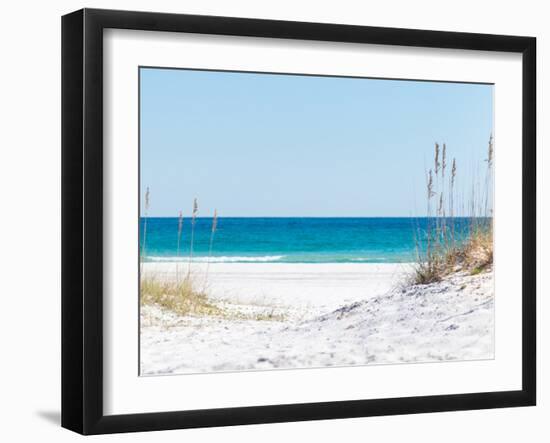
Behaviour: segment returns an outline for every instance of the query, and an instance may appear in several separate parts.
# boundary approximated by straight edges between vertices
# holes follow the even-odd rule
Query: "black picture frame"
[[[95,434],[294,421],[525,406],[536,405],[536,38],[525,37],[417,30],[191,15],[83,9],[64,16],[62,20],[62,426],[82,434]],[[522,118],[523,198],[522,205],[522,389],[514,391],[466,393],[462,394],[262,406],[121,415],[103,415],[103,336],[102,332],[103,204],[103,110],[103,30],[108,28],[293,39],[506,52],[522,54],[523,77]]]

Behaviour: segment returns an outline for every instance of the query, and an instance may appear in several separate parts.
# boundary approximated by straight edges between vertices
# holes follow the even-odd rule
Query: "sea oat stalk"
[[[148,213],[150,205],[150,190],[148,186],[146,189],[144,205],[144,215],[143,232],[141,248],[140,257],[141,258],[140,263],[140,271],[143,272],[143,262],[145,258],[146,248],[147,221],[148,217]]]
[[[491,211],[490,206],[490,196],[492,192],[492,171],[494,151],[494,143],[492,133],[489,138],[488,147],[487,167],[486,174],[486,182],[485,186],[486,190],[485,200],[484,217],[489,217]]]
[[[438,142],[435,143],[434,163],[435,181],[434,186],[435,190],[439,189],[439,174],[441,165],[440,160],[440,146]],[[435,221],[435,226],[436,224],[435,233],[436,239],[440,234],[440,221],[439,219],[440,211],[436,200]],[[433,193],[437,195],[437,190]]]
[[[208,277],[209,270],[212,252],[213,242],[215,233],[217,229],[218,216],[217,211],[215,208],[212,221],[211,232],[209,246],[209,250],[207,264],[205,276],[205,286],[207,281]]]
[[[440,164],[439,160],[440,152],[440,148],[439,143],[436,142],[435,145],[434,165],[434,167],[435,174],[437,177],[439,170]]]
[[[191,264],[193,256],[194,240],[194,231],[196,222],[196,218],[198,213],[198,202],[196,197],[193,202],[193,207],[191,219],[191,229],[190,250],[189,254],[188,273],[188,278],[191,272]]]
[[[183,215],[181,210],[179,211],[178,220],[178,235],[177,239],[176,268],[176,281],[179,282],[179,267],[180,247],[181,239],[183,224]]]
[[[454,210],[454,188],[456,177],[457,168],[456,164],[456,160],[457,159],[453,158],[451,169],[450,185],[449,190],[449,209],[451,221],[451,242],[453,249],[455,244],[455,233]]]
[[[446,145],[447,144],[443,143],[442,153],[441,172],[441,192],[440,205],[441,207],[440,214],[442,218],[442,233],[444,242],[446,247],[448,247],[449,241],[448,237],[447,218],[446,208],[445,201],[445,175],[447,164]]]

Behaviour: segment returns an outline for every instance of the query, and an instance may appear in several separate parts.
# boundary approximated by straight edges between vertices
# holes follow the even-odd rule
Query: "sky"
[[[375,79],[149,68],[140,68],[140,195],[143,216],[145,188],[150,188],[149,216],[177,216],[181,209],[186,217],[191,213],[194,197],[199,201],[199,216],[211,216],[215,208],[221,216],[380,217],[421,216],[426,214],[426,171],[433,167],[434,142],[446,143],[448,160],[457,158],[457,193],[467,194],[475,177],[486,167],[487,147],[493,128],[493,85]]]

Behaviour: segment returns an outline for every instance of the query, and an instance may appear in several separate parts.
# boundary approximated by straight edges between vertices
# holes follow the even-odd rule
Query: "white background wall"
[[[464,0],[457,2],[418,0],[375,2],[283,0],[274,1],[232,0],[146,1],[142,0],[34,1],[3,2],[0,29],[0,409],[0,436],[5,441],[71,441],[83,438],[59,427],[60,395],[60,16],[82,7],[143,10],[398,27],[537,36],[538,43],[539,227],[547,221],[549,202],[540,197],[550,195],[548,181],[542,178],[542,170],[550,171],[549,156],[542,156],[543,138],[548,126],[550,97],[541,80],[550,75],[550,30],[545,2],[529,0],[519,2]],[[548,255],[550,251],[549,236],[542,234],[539,238],[539,406],[526,408],[359,419],[121,435],[98,437],[93,441],[239,441],[248,442],[361,440],[414,442],[525,441],[550,441],[550,388],[545,375],[550,370],[549,353],[545,348],[550,340],[550,327],[543,322],[549,305],[543,298],[549,288]]]

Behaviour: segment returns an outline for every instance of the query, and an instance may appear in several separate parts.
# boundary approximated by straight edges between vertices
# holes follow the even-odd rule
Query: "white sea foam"
[[[351,258],[350,261],[355,262],[385,262],[386,260],[382,257],[358,257],[356,258]]]
[[[213,257],[201,256],[193,257],[190,261],[198,263],[205,263],[209,262],[214,263],[230,263],[237,262],[241,263],[254,262],[277,262],[285,257],[281,255],[276,255],[274,256],[211,256]],[[190,257],[172,257],[150,256],[146,260],[153,262],[188,262]]]

